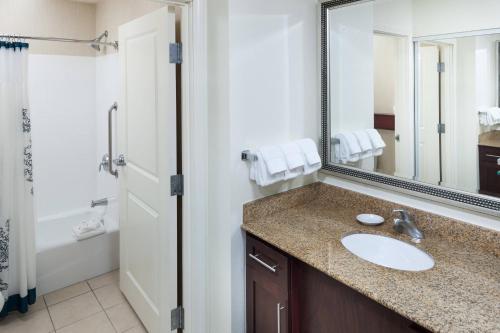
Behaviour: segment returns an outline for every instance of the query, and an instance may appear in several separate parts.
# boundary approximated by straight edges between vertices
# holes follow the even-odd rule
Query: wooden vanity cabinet
[[[256,333],[278,332],[305,333],[403,333],[430,332],[389,309],[293,257],[287,255],[258,239],[247,234],[247,332]],[[271,267],[276,266],[276,274],[252,258],[249,254],[259,254],[258,258],[262,258],[264,262]]]

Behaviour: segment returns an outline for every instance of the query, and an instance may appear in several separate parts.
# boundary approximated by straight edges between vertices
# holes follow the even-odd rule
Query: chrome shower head
[[[100,43],[101,43],[103,38],[107,38],[108,36],[108,32],[107,30],[100,35],[100,36],[93,40],[93,41],[90,45],[91,47],[97,51],[99,51],[101,50],[99,42]]]

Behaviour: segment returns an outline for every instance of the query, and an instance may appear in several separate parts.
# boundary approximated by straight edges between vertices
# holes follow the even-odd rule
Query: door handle
[[[277,264],[272,266],[260,259],[261,255],[262,254],[255,254],[249,253],[249,257],[261,265],[269,270],[274,273],[276,273],[276,269],[278,266]]]
[[[400,140],[400,135],[398,134],[396,135],[395,136],[395,141],[399,142]]]
[[[285,309],[286,308],[279,303],[277,303],[277,333],[281,333],[281,310]]]

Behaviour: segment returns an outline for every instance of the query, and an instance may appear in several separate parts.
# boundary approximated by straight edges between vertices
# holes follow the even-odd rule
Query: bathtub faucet
[[[97,206],[107,206],[108,204],[108,198],[105,198],[97,200],[92,200],[91,203],[91,208],[93,208]]]

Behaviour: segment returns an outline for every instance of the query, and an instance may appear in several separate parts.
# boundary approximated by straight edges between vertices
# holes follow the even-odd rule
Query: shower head
[[[100,35],[100,36],[93,40],[93,41],[90,45],[91,47],[97,51],[101,51],[100,44],[101,43],[103,38],[107,38],[108,36],[108,32],[107,30]]]

